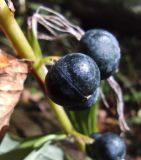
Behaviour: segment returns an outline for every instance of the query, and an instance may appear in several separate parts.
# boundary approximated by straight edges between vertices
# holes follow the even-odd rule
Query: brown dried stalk
[[[30,18],[29,17],[28,23],[29,25],[33,25],[32,26],[35,36],[39,38],[39,39],[52,40],[59,39],[63,37],[68,35],[72,35],[78,40],[80,40],[81,37],[84,33],[84,31],[79,27],[71,23],[63,16],[57,12],[49,8],[41,6],[42,7],[39,7],[34,15]],[[38,23],[39,24],[45,27],[50,34],[47,34],[39,33],[37,27],[38,27]],[[44,11],[46,13],[41,13]]]
[[[116,97],[117,101],[117,111],[119,118],[118,117],[119,121],[119,124],[122,131],[130,130],[129,129],[129,128],[125,120],[124,113],[124,106],[123,95],[122,90],[120,86],[114,78],[113,76],[112,76],[108,78],[107,81],[108,83],[115,93],[117,98]]]

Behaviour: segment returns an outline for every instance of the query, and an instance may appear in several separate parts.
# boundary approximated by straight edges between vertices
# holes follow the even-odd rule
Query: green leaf
[[[9,135],[11,134],[6,134],[1,143],[0,148],[0,155],[4,153],[8,152],[14,149],[19,145],[20,141],[15,140]]]
[[[0,160],[23,160],[32,150],[32,148],[18,149],[17,147],[17,149],[9,151],[10,152],[5,153],[0,155]]]
[[[18,147],[21,141],[19,141],[13,138],[12,137],[10,134],[6,134],[1,143],[0,148],[0,160],[23,160],[23,158],[31,152],[32,148],[28,148],[20,149]]]
[[[55,146],[51,145],[50,145],[47,143],[43,145],[39,150],[35,150],[30,153],[24,160],[64,160],[64,152],[59,148]]]
[[[59,160],[63,160],[64,158],[64,154],[62,150],[55,146],[48,144],[54,140],[61,140],[66,138],[67,136],[64,134],[54,134],[46,135],[30,138],[23,140],[18,141],[18,140],[13,139],[10,135],[11,134],[6,134],[6,135],[3,140],[0,147],[0,160],[39,160],[45,160],[43,159],[50,160],[55,160],[55,159]]]
[[[33,31],[33,27],[32,29],[28,29],[27,34],[28,40],[31,46],[34,51],[35,55],[40,58],[42,57],[42,53],[38,40],[35,36]]]

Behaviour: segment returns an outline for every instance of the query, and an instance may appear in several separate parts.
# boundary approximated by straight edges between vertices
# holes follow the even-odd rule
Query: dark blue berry
[[[89,56],[94,59],[98,66],[100,70],[101,75],[101,79],[105,79],[112,75],[114,73],[115,73],[118,68],[121,54],[120,53],[120,49],[119,44],[117,40],[114,35],[113,35],[107,31],[100,29],[94,29],[87,31],[82,37],[80,41],[80,50],[85,53]]]
[[[100,82],[100,72],[95,62],[88,56],[81,53],[73,53],[67,55],[63,57],[58,61],[56,63],[49,71],[46,78],[46,84],[49,97],[56,103],[65,107],[71,108],[79,106],[86,103],[87,101],[96,90],[99,86]]]
[[[123,160],[125,158],[126,150],[126,146],[122,138],[117,135],[113,133],[107,132],[109,133],[105,133],[96,139],[94,140],[96,141],[92,144],[87,145],[86,148],[87,154],[92,158],[96,160]]]

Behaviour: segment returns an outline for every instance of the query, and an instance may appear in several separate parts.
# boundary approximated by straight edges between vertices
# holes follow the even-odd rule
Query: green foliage
[[[64,152],[59,148],[53,145],[49,145],[48,143],[45,143],[41,148],[37,150],[33,150],[24,160],[64,160]]]
[[[3,160],[7,160],[11,159],[16,160],[46,160],[64,160],[66,156],[61,148],[57,147],[58,146],[51,145],[52,141],[56,141],[67,138],[66,137],[66,135],[60,134],[52,134],[44,136],[40,136],[23,140],[21,139],[15,139],[10,136],[12,135],[6,134],[1,144],[0,149],[0,159]]]

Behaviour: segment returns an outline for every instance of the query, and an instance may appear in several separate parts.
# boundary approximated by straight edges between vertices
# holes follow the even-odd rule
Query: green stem
[[[36,70],[40,69],[42,66],[42,65],[46,65],[44,64],[49,65],[54,65],[56,61],[57,61],[62,57],[56,56],[48,56],[46,57],[42,57],[44,58],[40,59],[36,67]]]
[[[57,134],[53,134],[49,135],[45,135],[40,137],[36,137],[31,139],[26,139],[19,144],[20,145],[16,147],[21,148],[27,148],[31,147],[38,148],[39,147],[48,141],[54,141],[63,140],[67,138],[68,137],[64,134],[56,135]]]
[[[33,72],[42,85],[43,86],[44,86],[44,82],[46,74],[46,73],[43,67],[41,67],[37,70],[36,71],[36,67],[40,59],[36,57],[33,50],[29,44],[22,31],[16,21],[13,14],[11,12],[6,4],[4,0],[0,0],[0,27],[12,43],[15,50],[18,56],[19,56],[22,58],[24,58],[34,61],[33,70]],[[75,134],[77,133],[74,129],[68,117],[63,109],[64,108],[59,107],[50,100],[49,99],[49,103],[56,114],[57,117],[64,131],[68,134],[70,134],[76,136],[76,139],[78,139],[79,134]],[[82,147],[83,149],[84,143],[83,144],[78,141],[78,142]],[[87,136],[86,139],[88,139]]]
[[[74,129],[70,121],[66,115],[66,114],[61,106],[60,106],[56,104],[48,98],[48,101],[50,105],[54,111],[59,121],[62,126],[62,127],[65,131],[66,133],[71,134],[73,133]],[[57,110],[56,108],[57,106]]]
[[[31,47],[32,47],[33,50],[36,57],[42,58],[42,52],[38,41],[33,32],[32,28],[28,27],[27,32],[27,37]]]
[[[35,61],[36,60],[36,56],[35,58],[34,53],[32,49],[29,45],[24,35],[16,21],[13,14],[12,14],[4,1],[5,0],[0,0],[0,25],[2,29],[11,41],[14,47],[18,54],[20,53],[20,56],[23,57],[27,57],[27,58]]]
[[[94,133],[98,132],[97,116],[98,109],[99,105],[99,102],[98,102],[91,107],[92,111],[91,109],[90,114],[88,118],[88,123],[90,124],[89,129],[89,133]]]
[[[38,60],[35,55],[31,47],[28,42],[19,26],[16,21],[12,12],[10,12],[10,11],[6,4],[4,0],[0,0],[0,26],[3,31],[11,42],[17,54],[18,55],[23,58],[30,59],[28,60],[34,61],[34,66],[38,61]],[[44,68],[40,68],[36,74],[40,77],[40,78],[43,82],[45,78],[45,73],[43,69]]]

